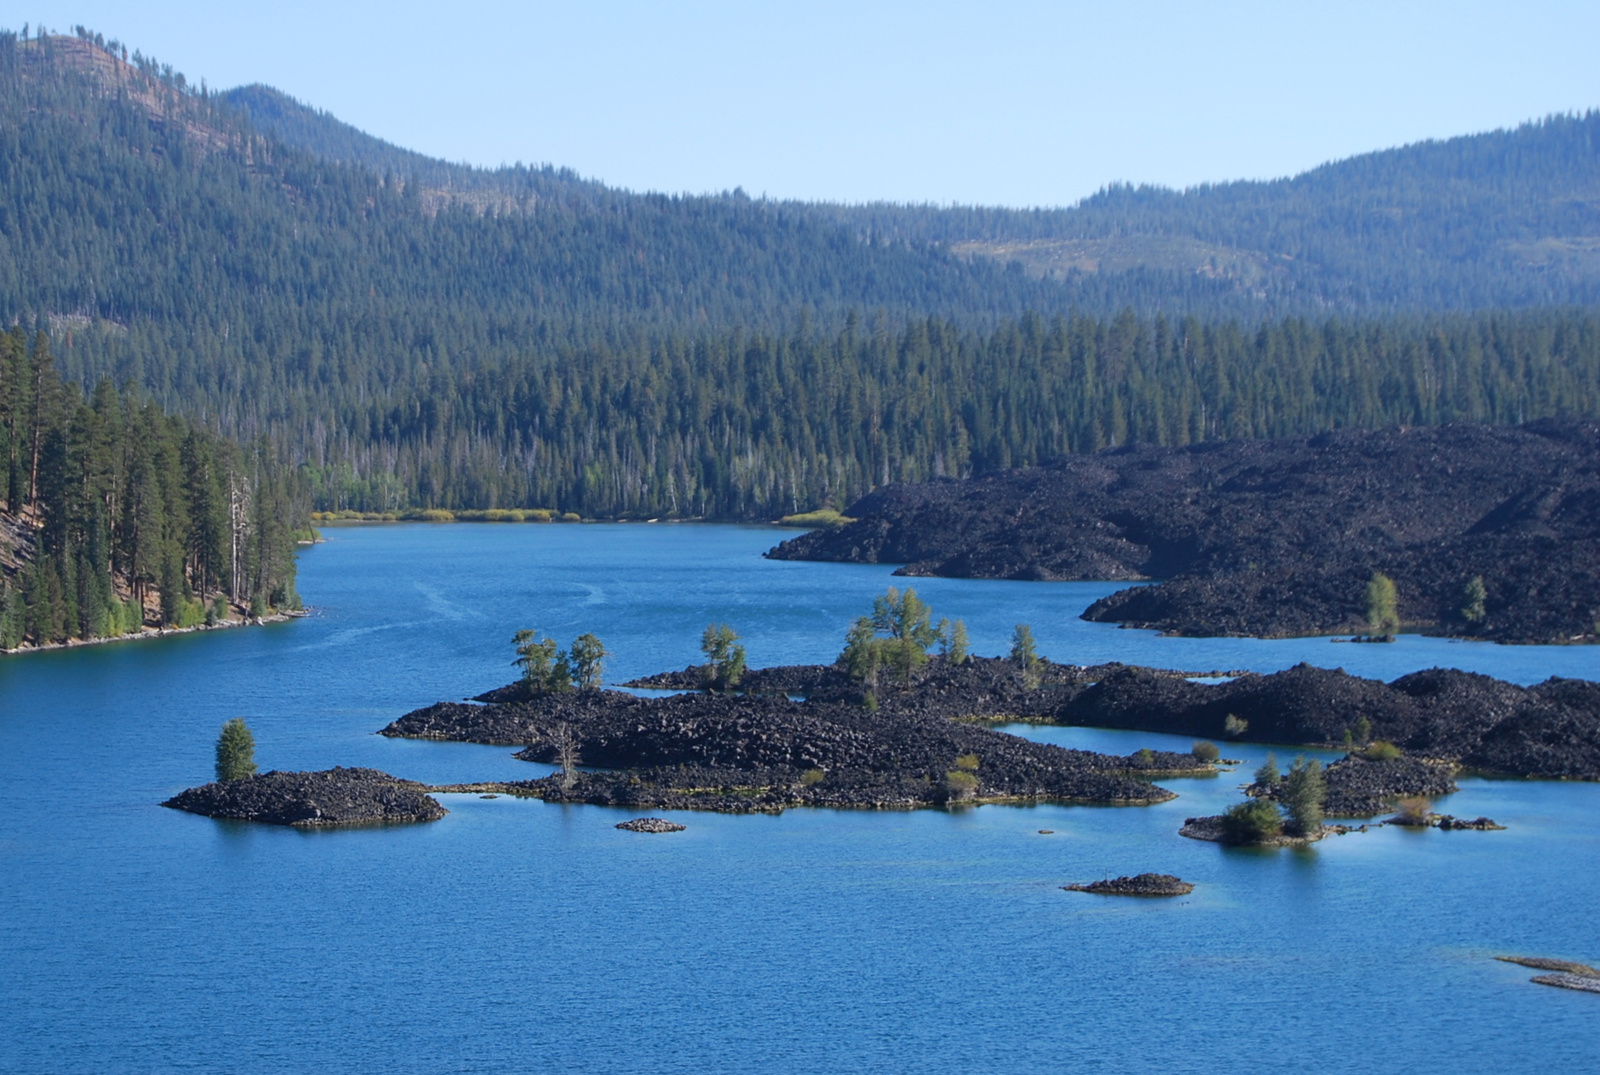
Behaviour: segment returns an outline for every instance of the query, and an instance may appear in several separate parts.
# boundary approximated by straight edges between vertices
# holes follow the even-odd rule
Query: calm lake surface
[[[1600,785],[1468,780],[1440,809],[1502,821],[1505,833],[1379,830],[1329,839],[1307,852],[1228,850],[1178,837],[1182,820],[1236,802],[1245,774],[1163,782],[1181,797],[1146,808],[986,807],[954,813],[789,812],[777,818],[674,814],[689,830],[666,838],[615,831],[622,811],[444,795],[450,815],[434,825],[322,833],[222,822],[159,808],[161,799],[210,779],[216,730],[233,715],[250,722],[263,770],[362,765],[429,782],[528,777],[547,771],[500,748],[387,740],[372,733],[410,709],[509,681],[512,632],[530,626],[563,640],[594,629],[614,652],[610,680],[696,662],[701,628],[724,619],[744,634],[752,665],[832,660],[847,626],[891,580],[889,567],[765,562],[758,554],[784,535],[762,527],[522,525],[341,527],[301,556],[301,593],[317,614],[298,623],[0,659],[0,1071],[666,1072],[713,1071],[1226,1071],[1475,1072],[1600,1070],[1600,997],[1539,987],[1497,952],[1600,960]],[[1115,585],[984,582],[913,580],[938,615],[965,618],[977,653],[1003,653],[1013,624],[1028,621],[1052,660],[1271,671],[1302,661],[1388,678],[1430,665],[1455,665],[1528,684],[1553,674],[1600,678],[1600,650],[1493,646],[1403,636],[1394,646],[1163,638],[1079,621],[1076,614]],[[1133,902],[1060,891],[1060,884],[1146,870],[1177,873],[1199,886],[1188,899]],[[1017,731],[1057,743],[1119,752],[1190,743],[1152,734],[1049,728]],[[1258,765],[1267,748],[1231,743],[1224,752]]]

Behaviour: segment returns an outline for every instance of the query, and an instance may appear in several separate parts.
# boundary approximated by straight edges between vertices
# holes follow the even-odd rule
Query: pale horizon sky
[[[249,6],[162,0],[143,3],[37,0],[0,24],[19,31],[24,22],[66,33],[78,22],[156,57],[215,89],[264,82],[381,138],[428,155],[486,166],[515,162],[556,164],[619,187],[677,193],[743,189],[755,196],[858,202],[873,200],[1025,206],[1070,204],[1117,180],[1173,186],[1288,175],[1354,153],[1509,126],[1545,115],[1600,107],[1600,66],[1592,58],[1600,32],[1600,3],[1368,3],[858,3],[595,2],[313,3],[297,0]]]

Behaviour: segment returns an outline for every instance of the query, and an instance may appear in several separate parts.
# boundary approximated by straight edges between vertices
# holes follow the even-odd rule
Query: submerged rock
[[[1066,890],[1098,894],[1143,897],[1168,897],[1186,895],[1193,891],[1194,885],[1170,874],[1143,873],[1135,876],[1125,876],[1083,884],[1077,883],[1062,886]]]
[[[234,781],[216,782],[184,791],[161,805],[207,816],[309,828],[391,824],[434,821],[448,812],[428,794],[424,785],[372,769],[336,767],[330,770],[313,772],[269,772]]]
[[[617,824],[615,828],[631,832],[650,833],[666,833],[682,831],[686,829],[685,825],[674,823],[658,817],[645,817],[635,819]]]

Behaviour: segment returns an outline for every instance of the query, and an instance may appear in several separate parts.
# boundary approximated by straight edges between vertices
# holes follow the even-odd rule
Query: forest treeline
[[[850,501],[882,483],[974,474],[1132,443],[1164,445],[1456,421],[1515,423],[1551,416],[1600,416],[1600,314],[1585,309],[1366,321],[1286,319],[1255,327],[1162,318],[1025,317],[984,334],[933,318],[896,330],[851,319],[839,333],[723,334],[638,339],[629,344],[560,347],[508,365],[454,371],[442,366],[390,395],[346,393],[325,417],[281,435],[297,447],[319,508],[373,511],[541,506],[596,516],[664,516],[762,519]]]
[[[188,626],[299,605],[295,590],[295,528],[309,511],[299,477],[260,451],[247,451],[143,398],[101,381],[87,398],[77,385],[58,377],[47,337],[14,328],[0,338],[0,648],[124,635],[149,625]]]

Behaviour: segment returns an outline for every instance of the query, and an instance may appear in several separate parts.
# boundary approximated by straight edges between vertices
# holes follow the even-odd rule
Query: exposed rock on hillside
[[[370,768],[337,768],[315,772],[270,772],[231,782],[216,782],[184,791],[161,805],[213,817],[245,820],[300,827],[333,827],[435,821],[448,812],[427,793],[426,787]]]
[[[1509,642],[1595,641],[1600,610],[1600,425],[1547,422],[1518,427],[1460,426],[1330,434],[1281,440],[1220,442],[1180,448],[1123,448],[975,479],[885,486],[846,511],[856,522],[785,541],[767,554],[779,559],[904,563],[901,575],[1045,580],[1166,580],[1157,585],[1120,591],[1090,607],[1085,618],[1185,634],[1279,636],[1360,630],[1364,584],[1378,570],[1397,580],[1402,621],[1419,628]],[[1471,623],[1462,615],[1464,586],[1481,575],[1487,590],[1484,619]]]

